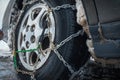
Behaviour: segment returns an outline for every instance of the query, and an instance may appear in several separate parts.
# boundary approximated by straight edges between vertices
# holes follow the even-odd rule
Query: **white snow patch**
[[[6,42],[5,43],[2,39],[0,42],[0,57],[7,57],[11,56],[10,48],[9,47]]]
[[[0,0],[0,30],[2,27],[2,22],[6,9],[8,4],[10,0]]]
[[[76,0],[76,4],[77,12],[77,23],[81,25],[81,20],[83,16],[85,17],[84,13],[85,14],[83,7],[82,2],[81,0]]]

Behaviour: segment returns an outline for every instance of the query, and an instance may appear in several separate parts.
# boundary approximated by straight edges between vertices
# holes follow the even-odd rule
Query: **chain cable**
[[[83,35],[83,33],[85,31],[81,30],[80,30],[76,33],[71,35],[67,38],[64,40],[54,48],[53,49],[54,53],[56,54],[59,59],[59,60],[63,62],[64,66],[66,66],[72,75],[75,71],[72,69],[72,68],[70,64],[66,62],[64,58],[62,56],[58,51],[57,49],[58,49],[63,46],[63,45],[71,40],[76,37],[80,35]],[[54,44],[53,43],[53,45],[54,45]]]
[[[84,34],[84,30],[79,30],[78,32],[71,35],[57,45],[55,46],[52,42],[53,46],[52,49],[61,62],[63,62],[64,66],[68,68],[68,69],[73,76],[73,74],[77,75],[78,73],[79,72],[75,72],[70,64],[66,62],[62,55],[58,52],[58,49],[66,43],[70,41],[72,39],[80,35],[83,35]],[[19,72],[23,74],[26,74],[31,76],[31,80],[36,80],[35,77],[36,67],[35,65],[34,71],[30,72],[23,70],[19,69],[17,65],[17,61],[16,57],[17,53],[24,52],[31,52],[39,49],[40,47],[40,45],[37,45],[39,46],[35,49],[25,50],[21,50],[15,51],[15,35],[13,33],[13,36],[14,40],[12,41],[11,41],[13,45],[13,54],[14,56],[13,57],[14,61],[13,59],[14,63],[14,66],[17,72]],[[48,9],[49,10],[48,13],[50,13],[52,11],[57,11],[61,9],[66,9],[71,8],[72,10],[76,10],[76,9],[75,5],[67,4],[62,4],[64,5],[54,7],[53,9],[53,7]],[[25,6],[27,6],[28,5],[36,2],[36,0],[27,1],[27,0],[26,1],[26,2],[27,3],[23,2],[23,7],[21,11],[20,12],[19,16],[15,25],[16,26],[17,26],[18,22],[19,21],[21,16],[24,11]],[[48,15],[48,19],[49,23],[48,25],[50,25],[50,20]],[[14,27],[12,30],[12,32],[14,32],[16,27]]]
[[[83,35],[84,34],[84,30],[80,30],[76,33],[71,35],[61,42],[59,42],[61,43],[56,46],[57,48],[57,49],[61,47],[66,43],[70,41],[72,39],[80,35]]]
[[[76,6],[75,5],[67,4],[62,4],[64,5],[53,7],[55,8],[52,7],[51,9],[54,11],[59,11],[61,9],[66,9],[71,8],[72,10],[76,10]]]

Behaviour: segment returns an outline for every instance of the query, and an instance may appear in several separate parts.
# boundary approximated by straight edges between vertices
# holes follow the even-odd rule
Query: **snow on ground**
[[[7,44],[7,43],[2,40],[0,42],[0,57],[7,57],[11,55],[10,53],[10,49]]]
[[[0,80],[19,80],[16,75],[17,74],[15,70],[14,71],[13,62],[11,56],[10,49],[7,44],[7,43],[2,40],[0,42]]]
[[[20,80],[18,79],[16,74],[17,74],[14,68],[13,62],[10,57],[5,58],[1,57],[0,60],[0,80]]]

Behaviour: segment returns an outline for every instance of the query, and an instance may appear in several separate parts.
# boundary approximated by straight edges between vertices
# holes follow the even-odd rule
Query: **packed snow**
[[[7,43],[2,40],[0,42],[0,57],[7,57],[11,55],[10,50],[10,49],[7,44]]]

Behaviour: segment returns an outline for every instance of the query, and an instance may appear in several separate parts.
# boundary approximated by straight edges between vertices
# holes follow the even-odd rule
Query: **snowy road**
[[[14,70],[12,58],[10,56],[11,54],[9,52],[9,48],[5,42],[4,41],[0,41],[0,80],[18,80],[16,76],[15,70]]]
[[[14,69],[12,59],[9,58],[11,57],[6,58],[0,57],[0,80],[18,80],[16,76],[16,73]]]

